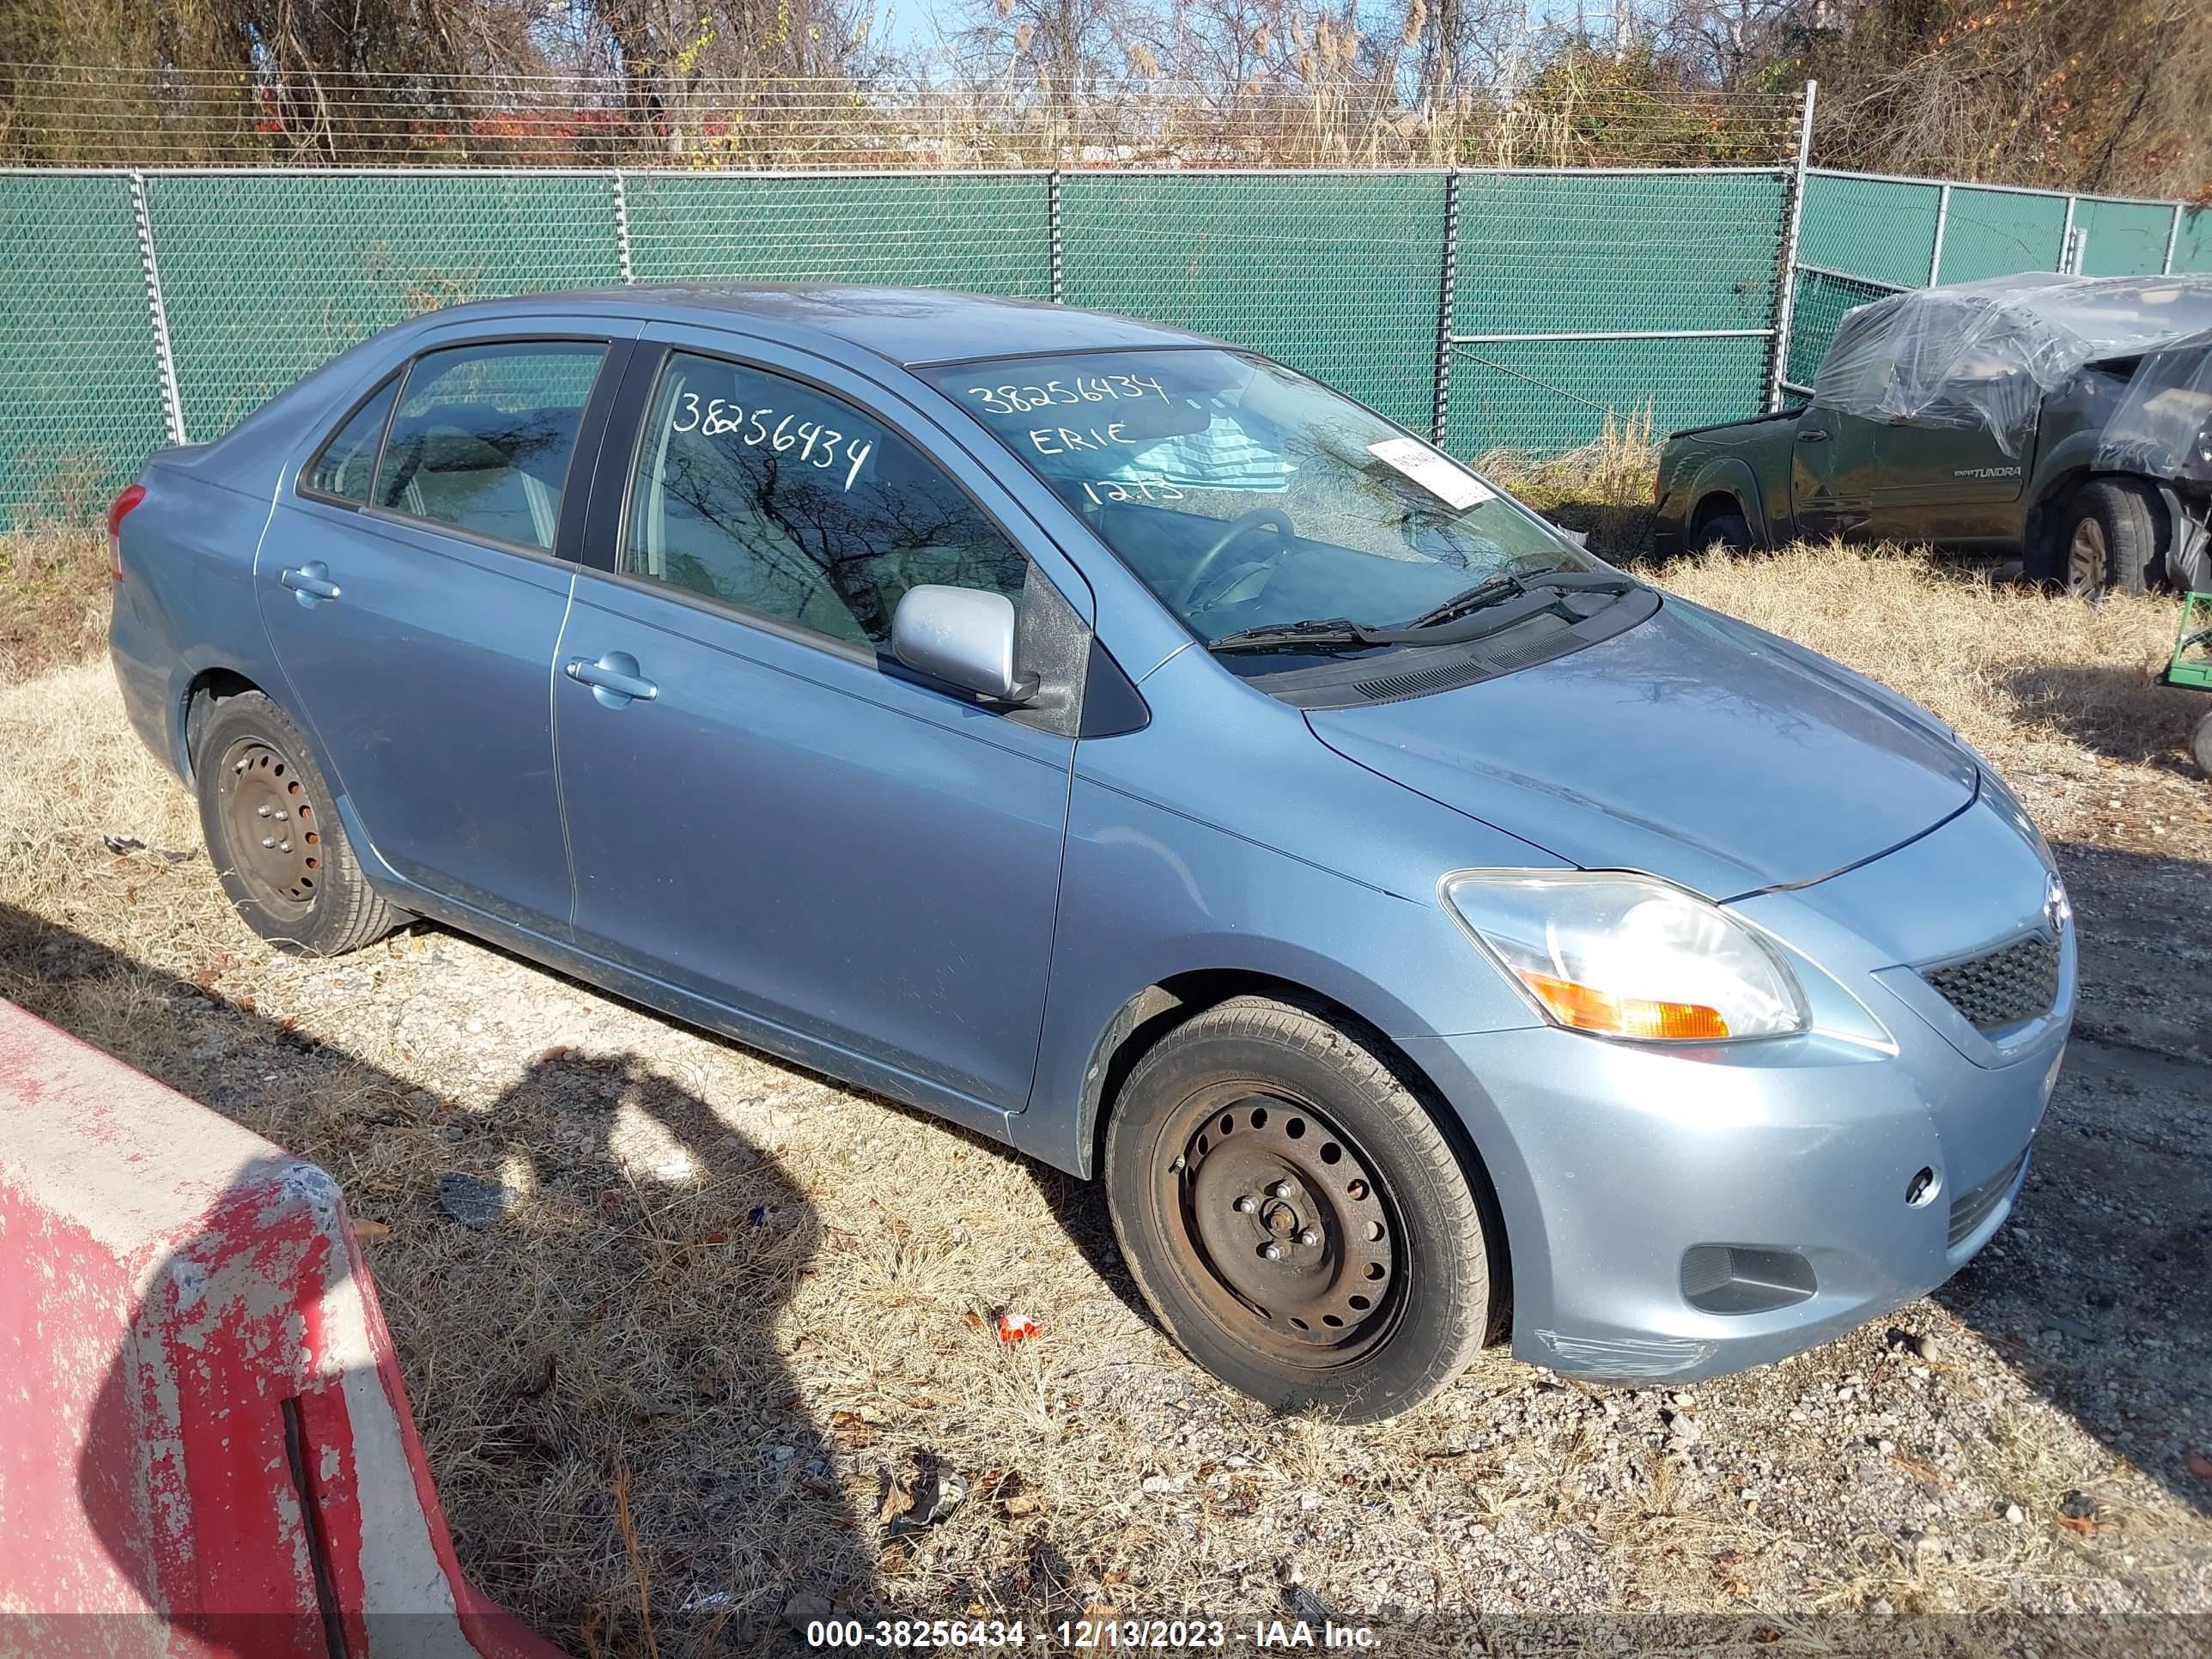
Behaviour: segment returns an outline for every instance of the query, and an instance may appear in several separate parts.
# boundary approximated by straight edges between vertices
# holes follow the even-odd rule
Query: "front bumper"
[[[2001,1226],[2025,1177],[2026,1156],[2056,1081],[2073,1012],[2076,961],[2070,927],[2060,939],[2060,986],[2050,1014],[1993,1036],[1975,1031],[1907,968],[2034,924],[2045,884],[2041,860],[1987,799],[1905,849],[1815,886],[1734,905],[1800,958],[1818,1029],[1802,1037],[1680,1048],[1607,1042],[1549,1027],[1413,1040],[1407,1050],[1466,1119],[1489,1164],[1506,1224],[1514,1297],[1513,1351],[1521,1358],[1561,1371],[1626,1380],[1691,1381],[1780,1358],[1854,1328],[1941,1285]],[[1684,1258],[1705,1246],[1802,1262],[1811,1293],[1762,1310],[1718,1313],[1692,1304]],[[1907,1193],[1924,1170],[1936,1182],[1914,1204]]]

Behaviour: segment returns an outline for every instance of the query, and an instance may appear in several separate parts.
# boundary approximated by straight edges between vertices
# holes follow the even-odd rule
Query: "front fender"
[[[1472,942],[1433,888],[1446,869],[1489,864],[1556,862],[1484,826],[1398,788],[1414,815],[1443,814],[1462,847],[1437,853],[1429,884],[1419,892],[1396,894],[1078,775],[1071,801],[1053,964],[1035,1084],[1027,1109],[1008,1121],[1009,1137],[1024,1151],[1076,1174],[1091,1174],[1096,1104],[1104,1057],[1150,988],[1197,973],[1231,973],[1283,982],[1344,1007],[1395,1042],[1437,1034],[1512,1029],[1541,1023],[1531,1007]],[[1495,1125],[1465,1124],[1487,1160]]]

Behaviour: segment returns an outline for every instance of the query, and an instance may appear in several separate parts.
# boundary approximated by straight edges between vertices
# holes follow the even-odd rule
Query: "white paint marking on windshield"
[[[1370,453],[1419,484],[1456,511],[1464,511],[1494,497],[1495,492],[1464,468],[1415,438],[1401,437],[1368,445]]]

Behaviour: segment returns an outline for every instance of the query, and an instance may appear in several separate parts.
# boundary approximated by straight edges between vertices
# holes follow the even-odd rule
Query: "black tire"
[[[1221,1380],[1278,1409],[1321,1407],[1351,1423],[1378,1420],[1412,1408],[1451,1382],[1491,1334],[1494,1315],[1486,1200],[1411,1082],[1376,1054],[1316,1014],[1264,998],[1238,997],[1198,1014],[1163,1037],[1131,1072],[1108,1124],[1103,1175],[1116,1236],[1135,1281],[1167,1331],[1195,1361]]]
[[[2199,720],[2193,729],[2191,743],[2192,755],[2199,769],[2209,778],[2212,778],[2212,714],[2207,714]]]
[[[204,837],[224,890],[250,928],[282,951],[307,956],[335,956],[359,949],[391,931],[406,918],[369,887],[335,811],[331,792],[296,728],[282,709],[262,693],[252,690],[224,698],[215,704],[198,732],[193,759]]]
[[[1693,553],[1704,553],[1717,549],[1732,553],[1753,551],[1753,539],[1747,518],[1739,512],[1726,512],[1711,516],[1692,531],[1688,539],[1688,550]]]
[[[2054,579],[2069,593],[2093,600],[2112,590],[2142,595],[2163,568],[2163,509],[2154,492],[2137,480],[2120,477],[2090,480],[2070,497],[2058,520],[2054,548]]]

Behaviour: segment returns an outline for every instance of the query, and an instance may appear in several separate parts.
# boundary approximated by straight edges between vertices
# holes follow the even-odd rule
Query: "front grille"
[[[2006,1198],[2028,1154],[2025,1150],[1996,1174],[1967,1193],[1954,1198],[1950,1206],[1948,1231],[1948,1247],[1954,1249],[1978,1229]]]
[[[1923,977],[1978,1030],[1990,1031],[2048,1014],[2057,999],[2060,949],[2055,938],[2039,931],[1982,955],[1938,968],[1920,969]]]

